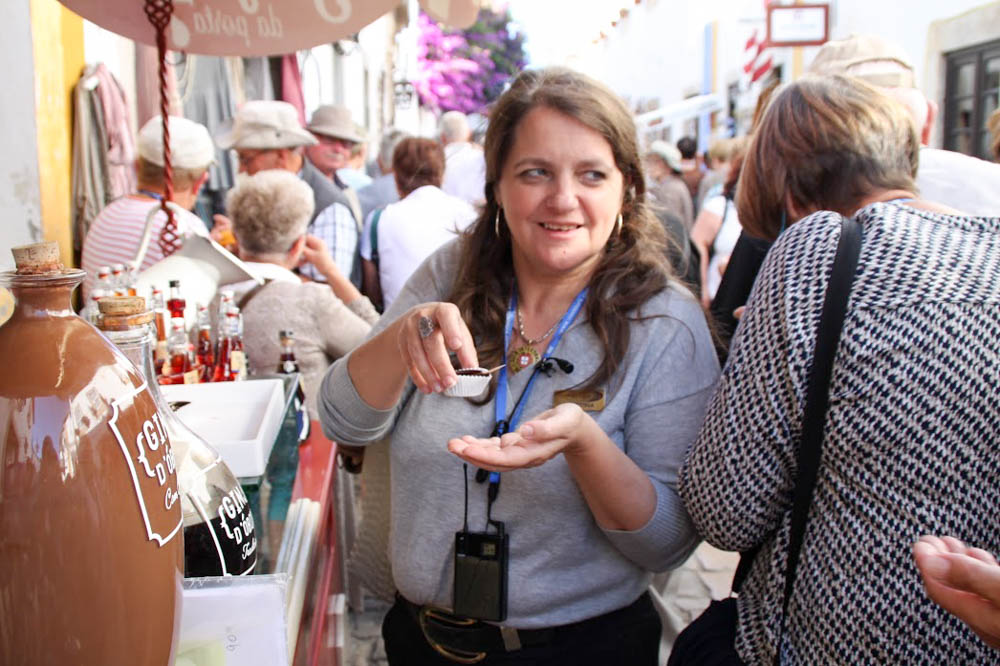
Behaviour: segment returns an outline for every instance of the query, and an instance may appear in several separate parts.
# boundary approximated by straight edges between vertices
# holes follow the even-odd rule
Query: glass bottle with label
[[[158,288],[154,287],[152,290],[152,294],[150,306],[154,316],[155,331],[156,337],[154,349],[154,362],[156,374],[160,374],[168,356],[168,346],[167,339],[168,329],[167,312],[162,291]]]
[[[212,380],[214,382],[234,381],[234,372],[231,359],[233,350],[233,340],[236,334],[237,322],[235,308],[231,308],[226,313],[219,340]]]
[[[159,380],[159,384],[182,384],[199,383],[199,371],[193,367],[189,350],[189,343],[183,318],[176,317],[171,320],[171,330],[168,340],[168,361],[163,367]]]
[[[281,352],[277,370],[277,374],[292,374],[301,372],[295,355],[294,348],[295,341],[293,332],[289,330],[283,330],[278,333]],[[296,394],[293,400],[299,437],[299,441],[307,440],[310,430],[310,420],[306,405],[304,391],[300,375],[296,388]]]
[[[211,324],[207,307],[199,304],[197,320],[196,362],[200,372],[199,382],[210,382],[214,368],[214,351],[211,332]]]
[[[155,387],[104,336],[71,311],[71,292],[84,279],[84,271],[63,269],[56,242],[13,248],[18,271],[0,274],[0,284],[11,290],[17,304],[9,320],[0,327],[0,349],[5,365],[0,375],[0,453],[0,664],[100,664],[108,666],[173,663],[180,620],[183,565],[182,518],[173,445],[164,430],[151,389]]]
[[[160,411],[163,425],[173,444],[183,511],[185,576],[190,577],[249,574],[255,568],[257,556],[257,544],[254,520],[244,491],[217,451],[183,423],[167,404],[153,378],[151,346],[152,338],[150,324],[152,317],[141,297],[102,299],[101,329],[141,371],[150,385],[150,391]]]
[[[112,290],[110,295],[122,296],[127,294],[126,289],[127,288],[125,278],[125,265],[118,263],[111,266],[111,280]]]
[[[166,303],[170,318],[183,318],[186,307],[186,301],[181,293],[179,280],[169,280],[169,297]]]

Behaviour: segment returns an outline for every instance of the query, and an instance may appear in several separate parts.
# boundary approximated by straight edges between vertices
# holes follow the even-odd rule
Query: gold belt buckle
[[[439,644],[431,638],[426,627],[427,618],[432,618],[439,622],[457,627],[462,627],[474,625],[478,620],[457,617],[443,610],[427,606],[422,606],[419,612],[418,619],[421,630],[428,643],[436,652],[453,661],[464,664],[475,664],[486,658],[487,652],[469,652],[449,649]]]

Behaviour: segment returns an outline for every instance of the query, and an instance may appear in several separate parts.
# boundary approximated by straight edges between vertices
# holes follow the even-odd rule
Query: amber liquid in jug
[[[154,341],[153,312],[147,309],[142,297],[113,297],[101,299],[99,327],[110,340],[115,343],[144,376],[160,412],[162,423],[172,443],[176,459],[184,529],[185,577],[240,575],[252,573],[257,563],[257,544],[255,524],[247,498],[238,481],[216,450],[183,423],[172,411],[156,382],[153,366],[152,346]]]
[[[62,269],[54,243],[14,249],[19,271],[0,274],[0,284],[11,290],[16,303],[12,316],[0,328],[0,356],[5,364],[0,379],[0,664],[99,664],[106,666],[173,663],[180,620],[183,546],[181,506],[171,445],[145,381],[130,362],[92,326],[74,314],[70,306],[70,293],[83,279],[84,271]]]

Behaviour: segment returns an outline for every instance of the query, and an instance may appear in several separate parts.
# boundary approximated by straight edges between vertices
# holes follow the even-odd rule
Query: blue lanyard
[[[506,363],[499,371],[495,402],[495,416],[498,436],[515,428],[522,415],[532,388],[538,373],[536,365],[521,396],[510,418],[506,420],[507,406],[507,392],[508,384]],[[554,352],[564,333],[572,323],[582,307],[589,289],[585,287],[575,298],[567,311],[563,316],[542,358],[547,359]],[[504,353],[507,354],[511,343],[514,321],[517,309],[517,290],[515,285],[511,295],[506,316],[504,338]],[[500,476],[499,472],[490,472],[489,479],[491,484],[498,483]]]
[[[164,197],[163,195],[158,193],[143,189],[136,190],[139,194],[143,194],[159,201],[162,201]]]

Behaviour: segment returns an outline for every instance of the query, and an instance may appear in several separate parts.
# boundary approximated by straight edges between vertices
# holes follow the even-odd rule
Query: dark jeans
[[[662,627],[659,617],[647,593],[631,606],[593,619],[559,628],[552,642],[544,645],[527,647],[511,652],[499,652],[491,654],[478,663],[482,666],[508,665],[531,666],[656,666]],[[454,666],[455,662],[441,655],[432,648],[425,638],[418,623],[398,599],[384,619],[382,625],[382,633],[389,662],[392,666]]]

